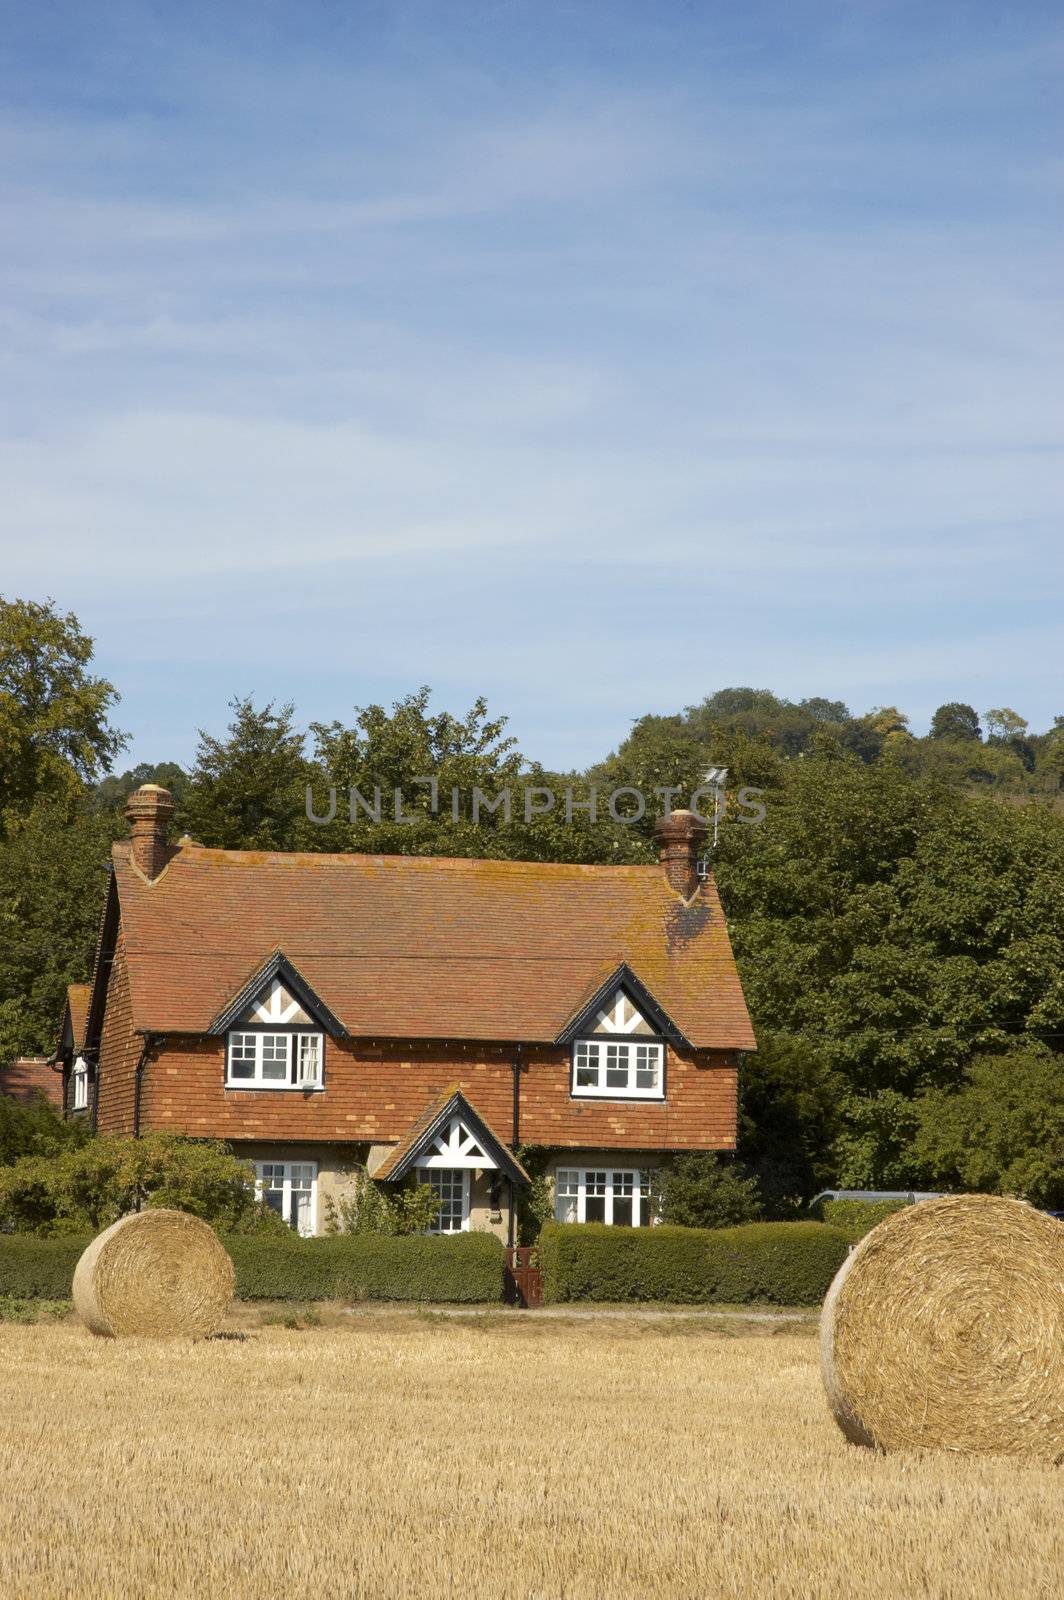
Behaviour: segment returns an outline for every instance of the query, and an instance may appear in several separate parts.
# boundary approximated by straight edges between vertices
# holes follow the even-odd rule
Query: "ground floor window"
[[[417,1181],[430,1187],[436,1196],[438,1203],[438,1212],[428,1231],[439,1234],[451,1234],[467,1231],[469,1224],[470,1173],[469,1169],[424,1167],[417,1169]]]
[[[647,1226],[651,1224],[650,1172],[638,1169],[595,1168],[591,1169],[558,1169],[555,1179],[555,1217],[562,1222],[597,1222],[622,1226]]]
[[[317,1164],[313,1162],[264,1161],[256,1163],[257,1190],[260,1198],[302,1236],[309,1236],[315,1233],[316,1210]]]

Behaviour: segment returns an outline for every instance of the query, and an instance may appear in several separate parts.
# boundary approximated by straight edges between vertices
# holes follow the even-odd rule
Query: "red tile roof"
[[[715,887],[710,879],[686,906],[656,865],[615,867],[421,857],[233,852],[188,845],[176,850],[162,874],[150,885],[130,865],[128,844],[117,844],[114,856],[136,1029],[163,1032],[200,1032],[274,949],[280,949],[354,1037],[554,1041],[568,1020],[622,962],[626,962],[694,1047],[753,1048],[754,1040]]]
[[[69,1011],[74,1054],[80,1053],[84,1044],[85,1029],[92,986],[87,984],[70,984],[67,989],[67,1007]]]
[[[62,1107],[62,1074],[52,1069],[46,1058],[20,1058],[5,1066],[0,1066],[0,1094],[9,1096],[28,1104],[39,1094],[56,1107]]]

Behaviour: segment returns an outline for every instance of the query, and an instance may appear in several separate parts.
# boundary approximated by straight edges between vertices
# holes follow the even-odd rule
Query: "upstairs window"
[[[317,1089],[323,1086],[323,1034],[293,1031],[256,1030],[231,1032],[228,1037],[226,1072],[227,1086],[275,1089]]]
[[[572,1090],[573,1096],[664,1099],[664,1045],[633,1039],[624,1041],[602,1037],[575,1041],[573,1053]]]
[[[89,1066],[84,1058],[79,1056],[75,1062],[72,1071],[72,1093],[71,1108],[76,1111],[86,1109],[88,1105]]]

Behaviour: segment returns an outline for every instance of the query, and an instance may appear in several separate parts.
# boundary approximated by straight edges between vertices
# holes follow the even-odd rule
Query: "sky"
[[[566,769],[601,759],[644,712],[673,712],[728,684],[903,708],[919,732],[942,701],[1015,707],[1039,730],[1062,711],[1062,233],[1064,16],[1056,4],[660,0],[364,2],[357,0],[5,1],[0,60],[0,594],[57,602],[97,640],[96,668],[120,687],[131,761],[192,760],[200,727],[221,733],[233,695],[295,704],[302,725],[432,685],[435,706],[461,713],[482,693],[531,758]]]

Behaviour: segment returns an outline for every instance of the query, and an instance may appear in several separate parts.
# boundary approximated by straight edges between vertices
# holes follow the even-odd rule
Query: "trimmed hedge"
[[[41,1238],[27,1234],[0,1234],[0,1296],[23,1299],[70,1300],[73,1274],[79,1258],[90,1241],[90,1237],[67,1237]]]
[[[818,1222],[754,1223],[723,1229],[694,1229],[665,1225],[649,1228],[629,1228],[592,1224],[546,1224],[539,1240],[545,1301],[660,1301],[680,1303],[765,1303],[786,1305],[819,1304],[848,1252],[849,1241],[842,1231]]]
[[[493,1235],[472,1233],[452,1237],[410,1236],[329,1236],[306,1240],[275,1235],[226,1235],[221,1238],[235,1264],[237,1297],[247,1300],[259,1299],[305,1301],[326,1299],[485,1303],[502,1301],[505,1255],[503,1244]],[[40,1238],[26,1234],[0,1235],[0,1295],[21,1298],[69,1299],[74,1268],[89,1238]]]
[[[822,1200],[816,1208],[816,1214],[824,1223],[844,1231],[851,1243],[856,1243],[888,1216],[913,1203],[906,1200],[867,1201],[851,1199]]]
[[[505,1253],[501,1240],[487,1233],[469,1233],[450,1237],[424,1236],[333,1235],[304,1240],[293,1237],[291,1241],[267,1235],[227,1235],[223,1240],[236,1268],[237,1295],[243,1299],[278,1299],[300,1301],[324,1299],[481,1303],[502,1301]]]

